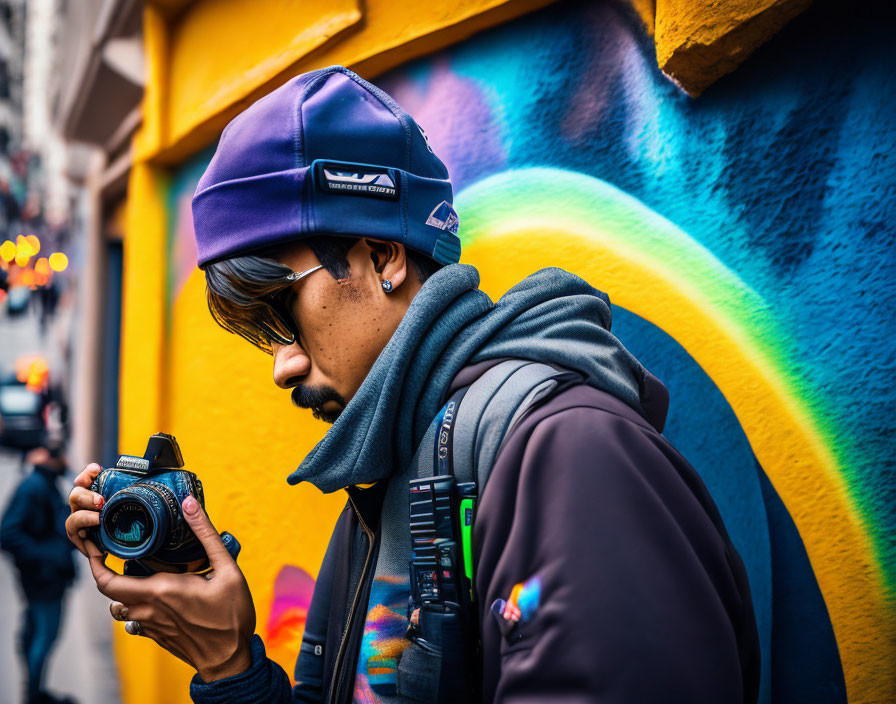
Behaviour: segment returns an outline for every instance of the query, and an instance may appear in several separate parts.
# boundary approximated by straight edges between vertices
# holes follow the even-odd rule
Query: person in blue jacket
[[[65,473],[66,463],[58,452],[37,447],[26,458],[35,467],[14,491],[0,523],[0,549],[10,554],[18,571],[23,595],[26,601],[21,639],[22,655],[27,672],[26,699],[27,704],[52,704],[56,702],[72,702],[67,698],[60,699],[43,690],[43,682],[47,661],[60,629],[64,594],[74,579],[73,546],[66,536],[65,521],[68,515],[68,506],[56,482]]]

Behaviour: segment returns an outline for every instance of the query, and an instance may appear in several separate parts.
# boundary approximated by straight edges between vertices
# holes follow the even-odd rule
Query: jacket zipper
[[[368,539],[368,548],[367,553],[360,577],[342,635],[340,645],[334,665],[332,677],[328,695],[328,703],[334,703],[335,689],[340,670],[341,660],[343,656],[348,633],[350,629],[359,597],[365,583],[366,575],[374,545],[374,534],[368,528],[350,495],[349,500],[361,527]]]

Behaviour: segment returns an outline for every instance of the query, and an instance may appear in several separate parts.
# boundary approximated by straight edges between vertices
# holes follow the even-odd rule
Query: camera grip
[[[160,571],[172,573],[185,573],[195,571],[200,574],[209,569],[208,558],[203,559],[202,565],[178,563],[161,563],[150,558],[145,559],[129,559],[124,562],[123,574],[127,576],[148,577]],[[223,544],[232,558],[236,560],[241,550],[241,546],[238,540],[230,533],[225,531],[220,534]]]
[[[238,540],[230,533],[226,531],[222,531],[220,536],[225,547],[232,558],[236,561],[241,550],[241,546]]]

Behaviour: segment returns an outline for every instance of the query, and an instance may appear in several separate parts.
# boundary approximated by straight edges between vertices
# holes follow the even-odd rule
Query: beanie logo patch
[[[426,220],[426,224],[456,235],[459,227],[459,219],[457,213],[447,201],[443,201],[436,206]]]
[[[391,199],[397,198],[397,191],[396,180],[391,170],[363,165],[338,162],[319,162],[317,172],[317,183],[322,190],[330,193],[346,195],[360,195]]]
[[[434,153],[427,136],[422,127],[417,125],[419,131],[426,145],[427,149],[430,153]]]

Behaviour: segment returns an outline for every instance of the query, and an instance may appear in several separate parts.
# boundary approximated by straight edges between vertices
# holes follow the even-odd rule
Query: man
[[[27,671],[26,700],[29,704],[47,704],[72,701],[55,697],[43,690],[45,666],[59,631],[64,593],[74,578],[73,547],[65,535],[64,522],[68,513],[65,501],[56,484],[58,478],[64,474],[66,466],[59,454],[42,447],[31,451],[25,460],[35,468],[14,491],[0,523],[0,547],[11,555],[19,572],[21,587],[26,603],[21,639],[22,657]]]
[[[210,555],[214,577],[162,574],[143,580],[114,575],[82,531],[96,522],[101,499],[86,489],[100,468],[88,466],[72,492],[68,533],[89,559],[100,590],[114,600],[111,614],[197,668],[190,692],[195,702],[379,701],[467,701],[477,691],[484,701],[753,702],[758,688],[758,645],[746,574],[708,494],[693,470],[660,435],[667,402],[665,390],[610,334],[608,298],[571,274],[555,269],[534,273],[494,304],[479,290],[476,270],[456,263],[461,253],[450,180],[419,127],[389,96],[339,66],[299,76],[249,108],[228,125],[194,196],[193,209],[200,265],[206,273],[210,311],[219,324],[273,355],[274,382],[333,427],[288,481],[310,481],[325,492],[347,489],[349,501],[333,533],[310,608],[292,692],[286,674],[265,656],[246,582],[195,500],[184,500],[184,515]],[[480,500],[473,529],[476,631],[436,647],[419,635],[435,621],[409,579],[408,483],[436,434],[434,420],[449,398],[483,388],[486,379],[507,366],[547,368],[553,377],[528,398],[512,424],[508,415],[485,439],[498,454],[478,468]],[[453,441],[456,453],[472,452],[473,438]],[[457,416],[470,417],[462,399]]]

